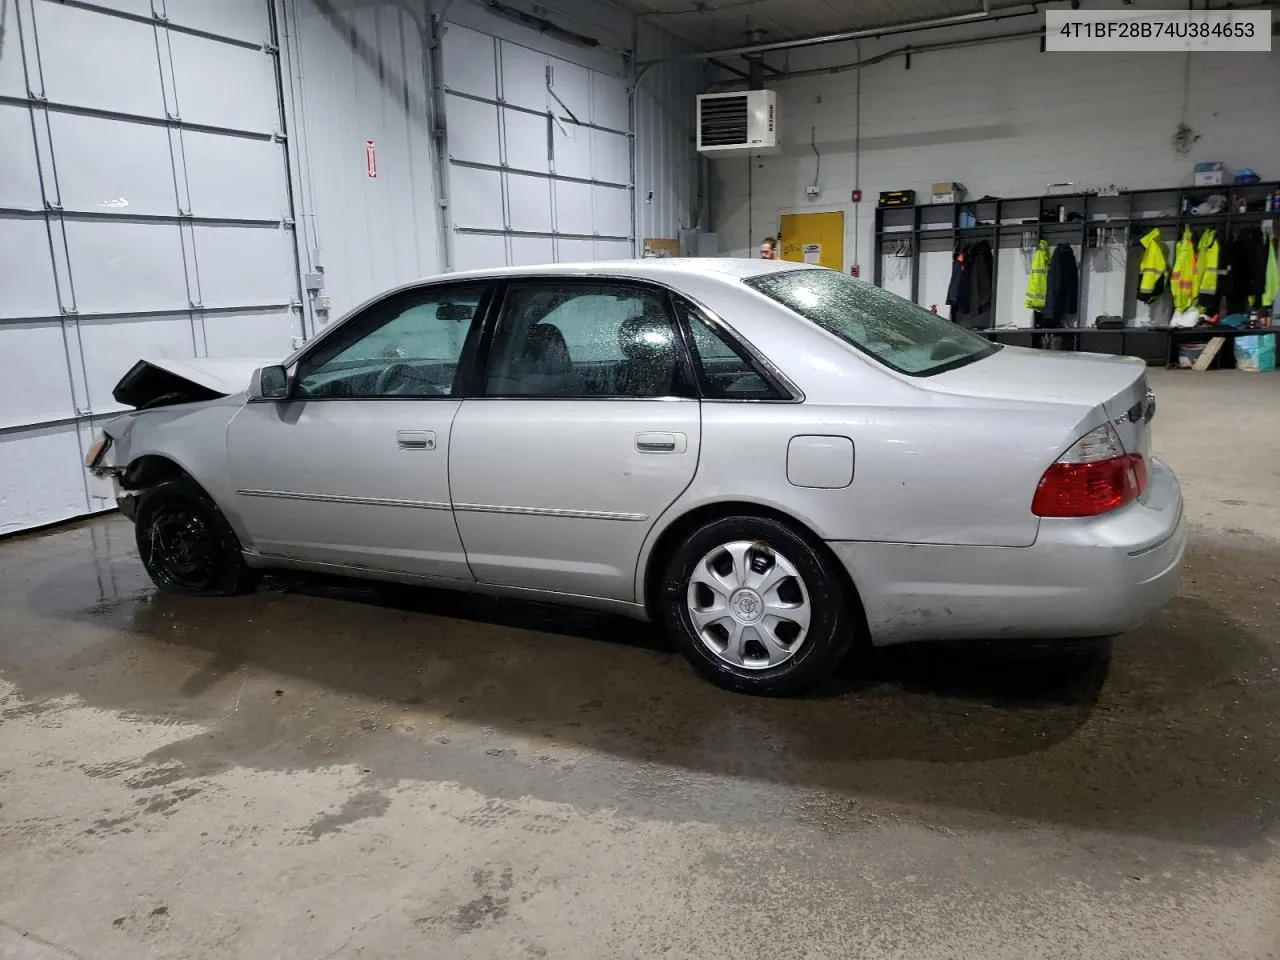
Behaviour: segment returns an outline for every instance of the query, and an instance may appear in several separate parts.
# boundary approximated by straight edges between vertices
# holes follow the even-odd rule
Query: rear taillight
[[[1125,452],[1118,436],[1110,424],[1104,424],[1082,437],[1047,470],[1039,481],[1032,504],[1032,513],[1042,517],[1086,517],[1100,515],[1136,500],[1146,489],[1148,479],[1145,459],[1139,454],[1129,454]]]

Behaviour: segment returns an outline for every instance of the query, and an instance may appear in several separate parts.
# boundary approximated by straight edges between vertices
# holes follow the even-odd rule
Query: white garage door
[[[453,269],[632,257],[634,253],[631,144],[627,93],[623,79],[450,23],[443,44]]]
[[[89,498],[81,463],[95,420],[122,408],[111,398],[112,386],[142,353],[178,356],[285,355],[300,334],[298,277],[271,19],[267,0],[108,0],[71,5],[49,0],[7,0],[0,68],[0,448],[0,534],[111,506]]]

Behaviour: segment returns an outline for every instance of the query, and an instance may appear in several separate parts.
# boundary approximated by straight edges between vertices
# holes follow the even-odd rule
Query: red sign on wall
[[[372,179],[377,177],[376,148],[375,141],[368,138],[365,142],[366,158],[367,176]]]

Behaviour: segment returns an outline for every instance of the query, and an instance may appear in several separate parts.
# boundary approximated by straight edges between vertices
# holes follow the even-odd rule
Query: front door
[[[448,471],[451,429],[461,403],[455,392],[455,380],[470,329],[485,297],[485,284],[419,287],[381,300],[316,343],[296,364],[289,400],[248,402],[229,425],[228,450],[235,505],[256,551],[267,555],[353,567],[471,580],[451,508]]]
[[[826,212],[821,213],[786,214],[781,217],[780,244],[782,260],[810,263],[844,271],[844,212]]]
[[[511,282],[507,287],[476,398],[465,399],[454,423],[449,470],[456,518],[472,571],[481,582],[632,601],[637,560],[647,532],[694,477],[700,446],[700,408],[665,290],[637,284],[557,278]]]

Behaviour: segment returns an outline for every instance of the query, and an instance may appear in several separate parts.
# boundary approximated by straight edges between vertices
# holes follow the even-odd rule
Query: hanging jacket
[[[1137,297],[1141,302],[1148,303],[1162,295],[1167,288],[1168,274],[1168,264],[1165,249],[1158,229],[1153,229],[1140,239],[1145,250],[1141,261],[1141,272]]]
[[[953,260],[951,277],[945,303],[956,308],[966,296],[967,279],[970,263],[964,244],[958,244],[953,253]]]
[[[1072,247],[1068,244],[1060,243],[1054,250],[1048,273],[1043,316],[1048,325],[1063,325],[1066,318],[1078,313],[1079,271]]]
[[[1195,298],[1196,250],[1192,240],[1192,235],[1189,226],[1184,231],[1175,248],[1174,264],[1172,274],[1172,286],[1175,311],[1184,311],[1191,306]]]
[[[1277,264],[1276,244],[1270,240],[1266,240],[1267,257],[1265,270],[1264,289],[1261,301],[1261,305],[1265,308],[1271,307],[1276,301],[1277,295],[1280,291],[1280,271]]]
[[[1195,282],[1194,286],[1195,298],[1202,309],[1211,313],[1217,313],[1219,308],[1219,245],[1215,230],[1206,227],[1197,244]]]
[[[1257,226],[1250,226],[1238,230],[1227,245],[1225,252],[1225,262],[1219,272],[1219,292],[1227,298],[1227,313],[1243,313],[1265,301],[1264,296],[1270,244]]]
[[[969,315],[985,312],[990,307],[994,262],[990,241],[981,240],[974,243],[958,246],[953,256],[953,268],[946,303],[956,308],[953,312],[953,320],[962,314]]]
[[[971,263],[971,279],[970,284],[972,313],[981,313],[991,308],[993,301],[994,255],[991,243],[986,240],[980,240],[970,249]]]
[[[1026,289],[1025,304],[1027,308],[1037,312],[1043,311],[1045,307],[1047,288],[1047,281],[1050,258],[1050,250],[1048,241],[1043,239],[1039,241],[1031,262]]]

